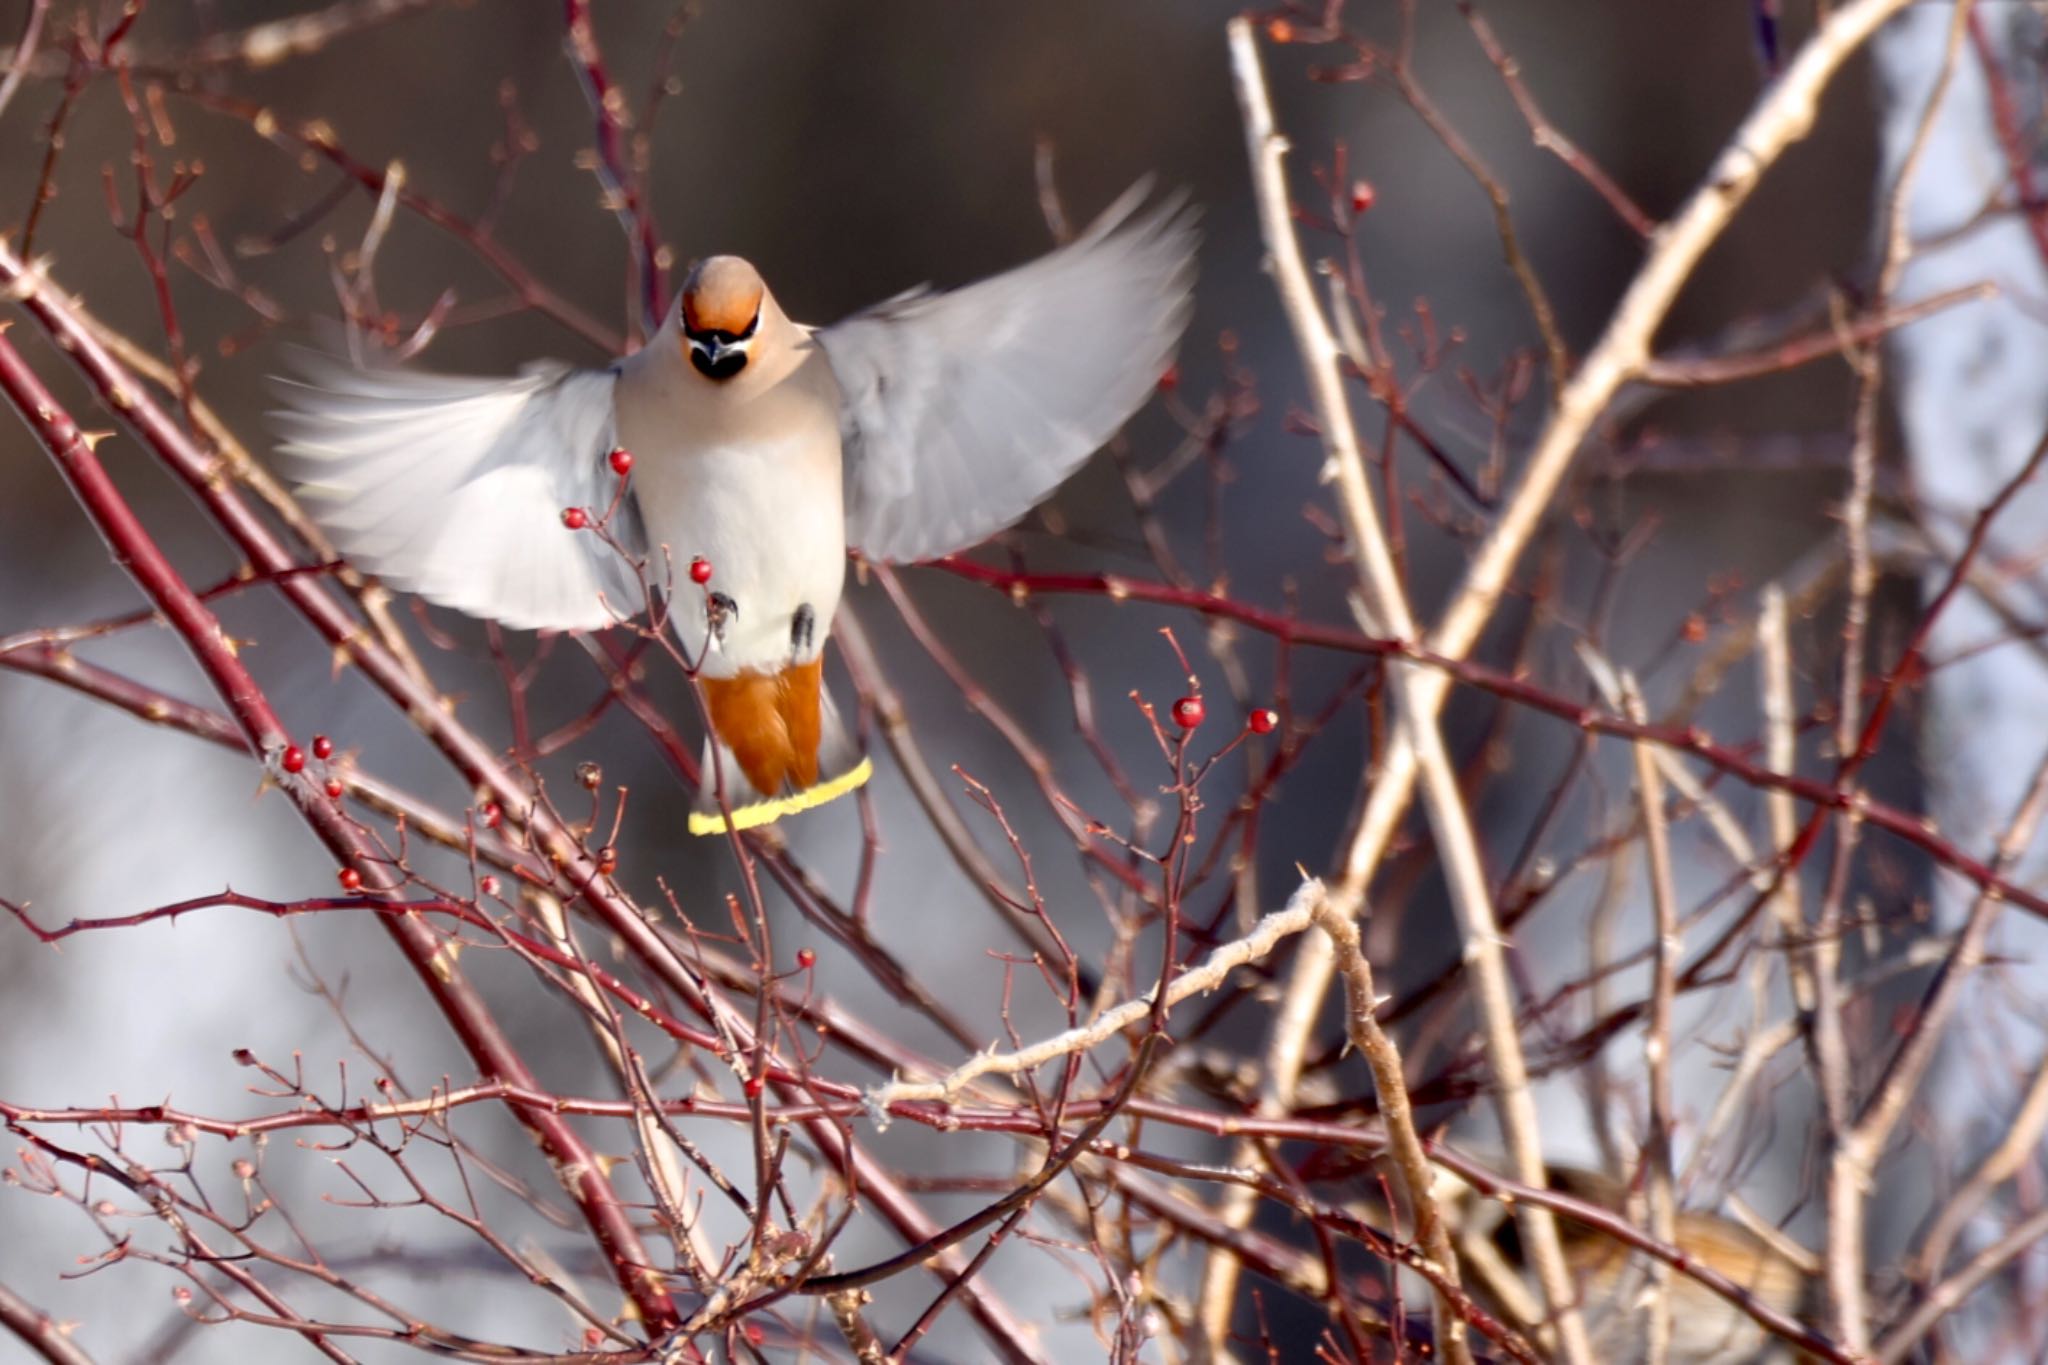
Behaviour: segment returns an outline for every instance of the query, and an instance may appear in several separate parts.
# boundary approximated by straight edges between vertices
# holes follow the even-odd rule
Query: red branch
[[[93,1365],[93,1359],[71,1341],[64,1326],[17,1295],[4,1284],[0,1284],[0,1325],[10,1330],[29,1349],[53,1365]]]
[[[1925,852],[1949,870],[2037,916],[2048,919],[2048,898],[2007,878],[1989,864],[1964,852],[1923,816],[1880,802],[1855,789],[1768,768],[1715,741],[1700,727],[1635,722],[1469,660],[1437,654],[1411,641],[1367,636],[1346,628],[1301,621],[1223,596],[1116,574],[1044,574],[1012,571],[952,557],[931,566],[1003,590],[1017,600],[1034,593],[1097,596],[1180,607],[1208,616],[1241,622],[1285,642],[1368,656],[1407,658],[1444,671],[1461,683],[1561,719],[1590,734],[1646,742],[1689,754],[1757,788],[1783,790],[1825,812],[1856,808],[1863,822]]]
[[[659,326],[663,311],[664,294],[659,233],[637,169],[629,161],[625,135],[630,125],[630,113],[622,90],[611,83],[593,27],[589,0],[564,0],[567,45],[595,117],[599,176],[610,207],[617,213],[633,256],[633,272],[639,286],[643,325],[650,332]]]
[[[0,385],[57,465],[112,553],[183,640],[257,753],[272,767],[290,739],[260,687],[242,664],[214,616],[164,556],[93,454],[97,438],[85,435],[4,335],[0,335]],[[516,1110],[533,1131],[608,1254],[618,1282],[657,1333],[677,1322],[675,1306],[656,1275],[631,1219],[603,1175],[595,1154],[569,1124],[547,1112]],[[442,941],[415,917],[389,916],[382,920],[480,1069],[488,1076],[520,1087],[537,1087],[537,1081],[474,991],[441,953]],[[309,778],[273,771],[273,776],[342,868],[356,869],[370,885],[389,890],[399,884],[345,814]]]

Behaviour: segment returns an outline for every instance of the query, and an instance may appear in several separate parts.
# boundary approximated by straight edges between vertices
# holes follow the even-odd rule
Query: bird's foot
[[[721,592],[712,592],[707,596],[706,603],[707,624],[714,638],[723,643],[729,623],[737,619],[739,609],[731,597]]]
[[[813,652],[815,629],[815,613],[810,604],[805,603],[798,606],[792,617],[791,628],[791,643],[793,655],[800,660],[808,658]]]

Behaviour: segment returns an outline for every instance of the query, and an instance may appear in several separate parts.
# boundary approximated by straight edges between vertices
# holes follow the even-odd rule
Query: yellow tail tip
[[[864,755],[856,766],[846,772],[799,792],[734,808],[729,821],[721,811],[693,812],[688,816],[688,831],[694,835],[723,834],[730,830],[745,830],[774,822],[782,817],[822,805],[858,789],[872,777],[872,758]]]

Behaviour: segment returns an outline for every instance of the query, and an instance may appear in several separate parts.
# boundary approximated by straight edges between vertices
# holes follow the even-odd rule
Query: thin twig
[[[1338,496],[1350,552],[1375,626],[1408,638],[1416,627],[1371,493],[1337,359],[1341,352],[1322,315],[1293,225],[1283,167],[1286,144],[1275,128],[1250,21],[1240,16],[1229,25],[1234,73],[1271,271],[1306,371]],[[1527,1184],[1542,1185],[1545,1170],[1538,1116],[1531,1095],[1501,938],[1474,830],[1437,723],[1435,708],[1417,700],[1424,672],[1404,659],[1390,665],[1401,729],[1417,756],[1427,811],[1457,915],[1488,1060],[1492,1065],[1497,1113],[1517,1174]],[[1557,1229],[1547,1210],[1530,1206],[1516,1210],[1565,1360],[1587,1365],[1593,1360]],[[1338,903],[1354,914],[1363,898],[1347,883]]]
[[[1315,906],[1315,920],[1334,945],[1338,971],[1347,983],[1347,1035],[1370,1066],[1396,1172],[1415,1221],[1416,1240],[1436,1268],[1445,1291],[1434,1298],[1435,1347],[1451,1365],[1470,1365],[1473,1359],[1466,1324],[1452,1299],[1461,1285],[1456,1252],[1433,1189],[1433,1175],[1423,1143],[1416,1130],[1401,1055],[1374,1015],[1378,1005],[1370,965],[1363,953],[1356,918],[1336,911],[1324,897]]]
[[[1651,1236],[1670,1244],[1677,1239],[1672,1136],[1674,1109],[1672,1074],[1673,1006],[1676,989],[1676,965],[1682,950],[1671,843],[1656,752],[1640,744],[1632,747],[1637,788],[1644,827],[1652,905],[1656,922],[1651,1005],[1644,1045],[1649,1094],[1649,1132],[1643,1155],[1647,1176]],[[1658,1262],[1652,1266],[1647,1305],[1645,1365],[1664,1365],[1672,1342],[1671,1267]],[[1647,709],[1633,677],[1622,675],[1623,704],[1634,720],[1647,720]]]
[[[53,1365],[94,1365],[93,1358],[71,1339],[73,1325],[58,1322],[22,1298],[5,1284],[0,1284],[0,1326],[9,1330],[27,1349]]]
[[[1796,57],[1764,93],[1687,203],[1658,237],[1599,340],[1561,393],[1510,497],[1468,566],[1464,580],[1427,644],[1437,654],[1460,659],[1470,651],[1488,625],[1522,554],[1551,510],[1554,497],[1585,440],[1618,391],[1647,365],[1654,335],[1698,263],[1747,200],[1767,169],[1812,127],[1823,94],[1842,65],[1889,19],[1911,0],[1852,0],[1829,11]],[[1339,896],[1361,895],[1407,810],[1417,776],[1416,755],[1405,734],[1397,734],[1375,773],[1367,806],[1350,847]],[[1434,719],[1449,692],[1448,678],[1424,679],[1411,695],[1420,715]],[[1307,963],[1320,969],[1321,981],[1307,978],[1289,988],[1318,1003],[1327,992],[1334,964]],[[1311,1007],[1293,1016],[1311,1022],[1318,1012]]]
[[[1874,1358],[1882,1365],[1900,1365],[1935,1326],[1987,1281],[2001,1273],[2020,1258],[2038,1250],[2043,1239],[2048,1237],[2048,1209],[2039,1210],[2022,1220],[1970,1258],[1963,1268],[1930,1289],[1913,1312],[1887,1333],[1874,1349]]]
[[[1156,988],[1100,1014],[1092,1021],[1013,1052],[986,1051],[938,1080],[928,1082],[897,1080],[868,1092],[870,1111],[882,1115],[893,1105],[909,1101],[951,1101],[984,1076],[1015,1076],[1063,1057],[1086,1051],[1150,1017],[1160,992]],[[1201,965],[1178,972],[1167,986],[1163,997],[1169,1006],[1220,987],[1231,970],[1262,959],[1282,941],[1306,930],[1313,922],[1317,903],[1324,894],[1321,882],[1311,879],[1297,888],[1284,907],[1262,918],[1249,933],[1216,949]]]
[[[42,31],[50,5],[50,0],[31,0],[25,15],[21,37],[9,56],[7,74],[0,82],[0,117],[4,115],[35,58]]]
[[[1868,1141],[1871,1132],[1889,1133],[1888,1121],[1852,1125],[1848,1047],[1837,991],[1842,899],[1847,893],[1848,868],[1863,827],[1857,808],[1850,806],[1836,819],[1834,866],[1812,935],[1813,1049],[1830,1141],[1835,1145],[1826,1183],[1826,1278],[1836,1334],[1850,1350],[1868,1351],[1871,1340],[1866,1292],[1866,1202],[1882,1140]],[[1877,582],[1870,542],[1870,507],[1874,485],[1883,370],[1881,347],[1866,347],[1857,358],[1858,390],[1848,493],[1842,514],[1849,572],[1849,596],[1842,632],[1836,751],[1845,756],[1858,752],[1870,606]],[[1912,252],[1909,200],[1913,182],[1965,46],[1975,0],[1955,0],[1943,60],[1886,199],[1883,234],[1884,250],[1875,295],[1880,308],[1892,298]]]
[[[376,860],[376,851],[309,777],[294,776],[279,766],[290,737],[264,694],[239,659],[216,618],[170,564],[107,475],[93,448],[103,436],[82,432],[4,335],[0,335],[0,385],[62,472],[115,557],[175,629],[269,771],[340,866],[356,873],[359,885],[388,890],[395,878]],[[675,1310],[627,1213],[579,1133],[557,1117],[523,1110],[521,1116],[562,1174],[596,1235],[612,1257],[620,1287],[656,1328],[675,1321]],[[517,1085],[535,1085],[533,1075],[472,988],[440,951],[440,941],[414,918],[391,916],[382,921],[481,1070]]]

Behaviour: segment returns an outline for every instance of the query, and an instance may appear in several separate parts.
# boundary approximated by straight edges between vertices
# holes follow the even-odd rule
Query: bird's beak
[[[694,367],[708,378],[725,379],[737,374],[747,363],[753,340],[752,335],[735,337],[724,333],[685,334],[686,355]]]

